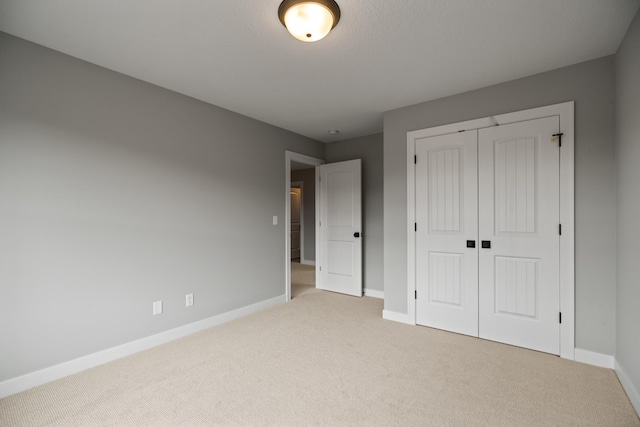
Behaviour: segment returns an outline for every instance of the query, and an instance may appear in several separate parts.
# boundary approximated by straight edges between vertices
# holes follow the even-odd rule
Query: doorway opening
[[[315,265],[317,244],[316,239],[317,218],[316,214],[317,194],[314,187],[317,180],[315,167],[325,163],[324,160],[289,151],[285,151],[285,158],[285,296],[287,301],[315,287],[315,280],[316,274]],[[300,214],[295,213],[296,194],[299,190]]]
[[[295,164],[291,174],[292,182],[290,192],[290,222],[291,230],[290,235],[291,253],[290,257],[291,261],[291,295],[292,299],[309,292],[315,288],[315,270],[314,261],[309,261],[309,251],[305,252],[305,229],[311,228],[305,221],[305,210],[311,211],[315,208],[313,199],[307,201],[306,198],[311,198],[313,194],[306,195],[304,184],[315,181],[315,168],[309,168],[304,165],[305,169],[296,169]]]
[[[296,181],[291,183],[290,195],[291,211],[291,218],[290,222],[291,226],[291,260],[294,262],[301,262],[304,258],[304,227],[302,226],[304,223],[304,210],[303,195],[304,181]],[[296,171],[292,171],[293,175]]]

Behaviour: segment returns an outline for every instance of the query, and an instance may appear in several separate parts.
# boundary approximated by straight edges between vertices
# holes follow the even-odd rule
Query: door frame
[[[416,283],[415,192],[415,140],[423,138],[470,130],[479,129],[552,116],[559,116],[562,136],[562,146],[560,152],[560,222],[562,226],[562,234],[560,238],[560,308],[562,315],[562,322],[560,326],[560,357],[575,361],[575,265],[574,174],[574,101],[558,104],[445,125],[413,131],[407,133],[407,275],[408,282],[407,291],[408,323],[416,325],[416,301],[415,297]]]
[[[291,244],[290,240],[291,228],[291,204],[290,199],[291,177],[291,166],[292,162],[307,164],[311,168],[325,163],[324,160],[287,150],[285,150],[285,186],[284,190],[285,198],[285,235],[284,233],[285,241],[285,301],[291,301]],[[315,208],[316,214],[316,223],[318,217],[319,199],[318,201],[319,194],[316,190]],[[316,226],[316,249],[318,242],[318,230]],[[317,170],[316,172],[316,183],[317,181]]]

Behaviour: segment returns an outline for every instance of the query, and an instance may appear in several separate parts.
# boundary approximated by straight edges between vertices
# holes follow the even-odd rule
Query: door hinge
[[[559,141],[559,147],[563,146],[562,145],[562,139],[563,133],[552,134],[553,137],[557,137]]]
[[[418,300],[417,299],[417,290],[415,290],[414,293],[414,299]]]
[[[414,155],[414,164],[417,164],[417,155]]]
[[[417,232],[417,223],[414,223],[414,231]]]
[[[562,235],[562,226],[563,225],[559,224],[559,235]]]
[[[561,325],[562,321],[562,314],[563,313],[559,312],[559,322]]]

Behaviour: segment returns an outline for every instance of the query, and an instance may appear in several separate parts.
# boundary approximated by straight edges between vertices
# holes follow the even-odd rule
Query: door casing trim
[[[407,133],[407,280],[407,319],[410,324],[416,325],[416,306],[415,293],[416,287],[415,214],[415,140],[469,130],[473,130],[553,116],[559,116],[562,136],[562,145],[560,153],[560,219],[562,226],[562,234],[560,238],[560,309],[562,313],[562,322],[560,326],[560,357],[575,361],[575,238],[574,165],[574,101],[456,123],[413,131]]]

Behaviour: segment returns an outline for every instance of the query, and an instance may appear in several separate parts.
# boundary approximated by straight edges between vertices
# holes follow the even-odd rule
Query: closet
[[[560,115],[544,117],[423,137],[416,135],[410,141],[415,154],[413,165],[414,216],[415,320],[419,324],[560,355],[560,314],[561,160]]]

